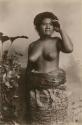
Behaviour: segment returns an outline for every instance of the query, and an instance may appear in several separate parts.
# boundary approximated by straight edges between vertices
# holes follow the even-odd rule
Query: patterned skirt
[[[65,72],[61,69],[60,68],[57,72],[41,73],[36,72],[36,71],[28,73],[28,79],[27,86],[28,90],[27,99],[27,116],[28,116],[27,120],[29,123],[29,125],[58,125],[63,124],[67,121],[67,117],[68,99],[66,93],[66,88],[65,84],[66,78]]]

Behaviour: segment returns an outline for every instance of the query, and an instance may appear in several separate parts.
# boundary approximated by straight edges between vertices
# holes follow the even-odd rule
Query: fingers
[[[51,21],[54,23],[59,23],[59,20],[55,19]]]
[[[52,20],[52,22],[59,22],[57,21],[59,20],[56,19]]]
[[[60,28],[60,24],[57,22],[56,22],[52,25],[54,25],[54,28]]]

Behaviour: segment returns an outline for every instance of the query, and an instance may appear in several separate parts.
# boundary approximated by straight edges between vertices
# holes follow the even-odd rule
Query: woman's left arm
[[[60,34],[61,38],[61,40],[60,38],[58,44],[59,42],[59,46],[60,50],[66,53],[71,53],[73,50],[73,45],[71,40],[64,30],[63,31],[63,27],[62,29],[61,26],[58,20],[54,20],[53,23],[54,21],[54,30]],[[55,24],[56,24],[56,25],[55,26]]]
[[[70,38],[63,29],[60,28],[59,34],[60,33],[62,39],[61,42],[63,48],[63,52],[70,53],[73,51],[73,46],[72,42]]]

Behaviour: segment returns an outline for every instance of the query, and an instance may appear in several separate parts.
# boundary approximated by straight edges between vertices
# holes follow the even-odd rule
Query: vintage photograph
[[[81,50],[82,40],[82,0],[39,0],[41,1],[35,0],[0,0],[0,125],[82,125],[82,48]]]

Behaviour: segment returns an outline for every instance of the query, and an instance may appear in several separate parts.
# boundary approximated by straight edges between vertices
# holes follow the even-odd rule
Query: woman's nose
[[[48,24],[46,24],[46,28],[50,29],[50,25]]]

